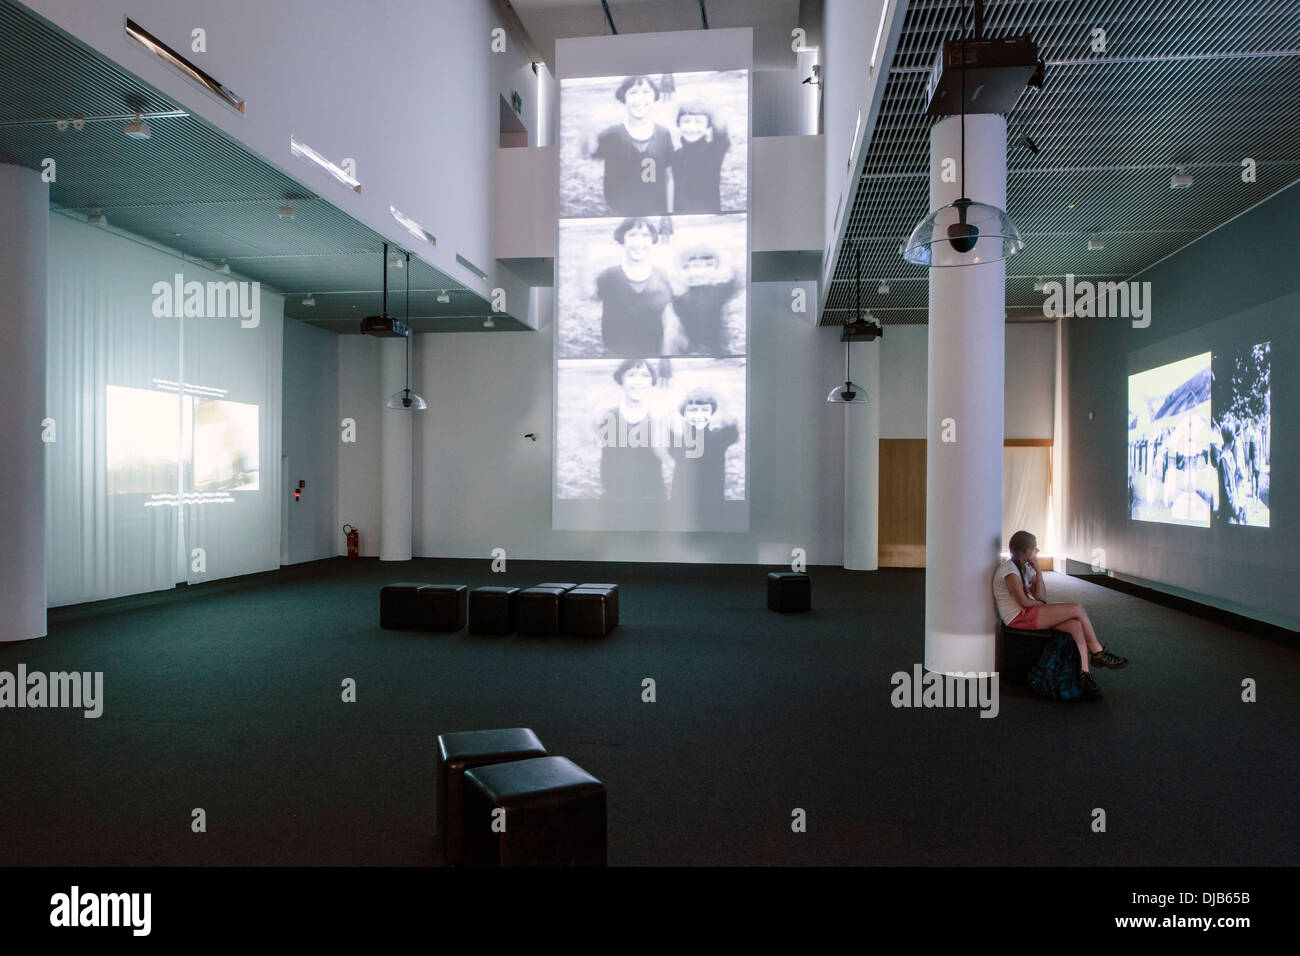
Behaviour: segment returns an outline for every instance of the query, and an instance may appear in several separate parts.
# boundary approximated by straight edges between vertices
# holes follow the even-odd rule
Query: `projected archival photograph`
[[[1212,457],[1217,475],[1215,517],[1230,524],[1269,527],[1270,451],[1270,381],[1271,371],[1270,342],[1264,342],[1247,348],[1215,354],[1213,397],[1214,418]]]
[[[726,530],[735,522],[721,513],[724,503],[745,500],[746,371],[744,358],[706,359],[651,359],[561,361],[558,366],[556,404],[556,498],[598,502],[606,517],[640,520],[654,527],[682,530]]]
[[[747,70],[566,79],[561,81],[560,163],[566,174],[561,182],[559,217],[578,218],[720,213],[747,210],[749,76]]]
[[[564,358],[743,355],[746,351],[747,223],[745,214],[722,216],[633,217],[624,219],[568,220],[561,222],[557,271],[557,357]]]
[[[1209,528],[1217,492],[1218,478],[1212,456],[1214,444],[1211,422],[1211,353],[1205,353],[1129,376],[1129,453],[1128,486],[1131,519]]]
[[[194,407],[194,431],[193,458],[194,490],[200,492],[235,491],[254,491],[259,489],[259,459],[258,406],[222,400],[197,400]]]
[[[109,385],[106,390],[106,423],[107,488],[109,494],[155,494],[177,492],[179,482],[181,413],[180,396],[167,392]]]

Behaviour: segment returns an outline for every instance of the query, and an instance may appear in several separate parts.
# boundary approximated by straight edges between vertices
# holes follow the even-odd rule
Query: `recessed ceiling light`
[[[415,237],[436,246],[436,238],[417,222],[390,205],[390,214]]]
[[[302,306],[314,307],[316,303],[312,293],[308,293],[302,300]]]
[[[1104,249],[1104,241],[1099,234],[1093,234],[1090,238],[1088,244],[1088,249],[1091,251],[1096,251]]]
[[[352,175],[336,164],[327,159],[307,145],[299,142],[291,135],[291,153],[309,160],[319,166],[340,182],[352,188],[355,192],[360,193],[362,189],[360,182]]]
[[[280,219],[289,219],[294,218],[295,212],[287,198],[284,204],[276,211]]]

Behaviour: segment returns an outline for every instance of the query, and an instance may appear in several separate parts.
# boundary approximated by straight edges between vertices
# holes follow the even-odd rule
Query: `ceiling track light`
[[[447,289],[442,289],[436,299],[437,302],[441,304],[450,304],[450,297]]]
[[[126,34],[141,44],[190,79],[202,86],[225,103],[242,113],[246,110],[244,100],[223,84],[146,31],[128,17],[125,23]]]
[[[316,304],[313,293],[308,293],[302,300],[301,304],[306,307],[314,307]]]
[[[495,328],[495,324],[492,317],[488,316],[485,320],[483,324],[483,328],[487,329],[491,329]]]
[[[1104,241],[1099,234],[1094,234],[1089,238],[1088,245],[1088,249],[1091,251],[1098,251],[1104,249]]]
[[[286,199],[282,206],[277,211],[277,215],[282,219],[291,219],[295,217],[295,212],[288,199]]]
[[[87,223],[93,225],[107,225],[107,217],[102,213],[102,209],[97,209],[87,217]]]
[[[890,292],[890,286],[887,280],[882,280],[878,287],[878,293],[882,295],[888,295]]]
[[[1041,292],[1045,291],[1045,277],[1039,275],[1033,285],[1033,290],[1037,292]]]
[[[229,263],[223,258],[215,267],[215,271],[227,275],[231,273],[231,269]]]
[[[291,134],[291,154],[309,160],[327,172],[339,182],[350,187],[358,194],[362,192],[362,185],[354,176],[307,145],[299,142]]]
[[[1184,166],[1178,166],[1170,181],[1170,188],[1176,190],[1190,188],[1193,184],[1193,179]]]
[[[124,126],[123,131],[127,136],[137,139],[147,139],[151,138],[151,129],[148,124],[143,118],[141,113],[137,112],[133,121],[129,122]]]

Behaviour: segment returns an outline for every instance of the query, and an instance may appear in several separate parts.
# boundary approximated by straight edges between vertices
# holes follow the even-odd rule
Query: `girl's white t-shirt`
[[[1012,559],[1008,559],[999,566],[994,575],[993,590],[998,613],[1004,624],[1010,623],[1022,610],[1006,582],[1006,577],[1011,574],[1020,575],[1020,570]],[[1035,573],[1033,567],[1026,565],[1024,584],[1027,595],[1033,583]]]

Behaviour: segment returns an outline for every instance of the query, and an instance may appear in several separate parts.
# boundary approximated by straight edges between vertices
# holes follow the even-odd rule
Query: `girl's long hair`
[[[1013,561],[1016,565],[1024,583],[1024,563],[1021,555],[1030,549],[1036,546],[1036,537],[1030,532],[1020,530],[1013,534],[1008,545]]]

